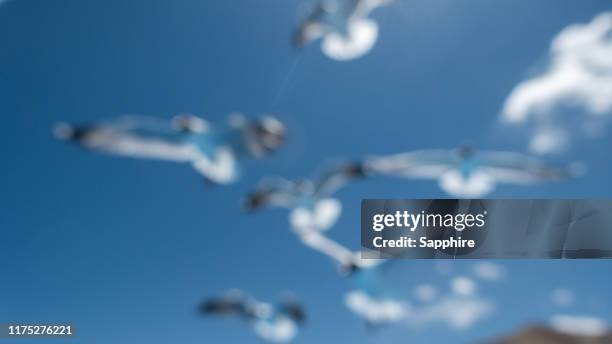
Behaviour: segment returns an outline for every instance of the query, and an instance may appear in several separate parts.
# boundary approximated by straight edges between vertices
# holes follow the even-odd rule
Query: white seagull
[[[230,115],[229,127],[223,128],[214,128],[204,120],[192,115],[175,116],[170,122],[150,117],[138,116],[126,116],[115,120],[89,125],[75,125],[64,123],[57,124],[54,129],[54,133],[57,138],[74,142],[85,148],[109,154],[134,158],[163,160],[174,162],[188,163],[205,178],[215,183],[226,184],[233,182],[238,178],[238,160],[253,158],[261,158],[275,151],[282,145],[285,135],[284,125],[273,117],[265,116],[257,120],[248,121],[240,115]]]
[[[339,217],[342,207],[338,200],[330,197],[338,190],[352,180],[366,177],[360,165],[348,164],[334,167],[316,181],[307,180],[295,181],[289,181],[281,178],[265,179],[247,197],[244,203],[244,208],[249,211],[261,209],[265,207],[281,207],[291,209],[289,217],[292,228],[297,231],[305,229],[317,231],[326,231],[334,225]]]
[[[563,180],[578,176],[584,172],[584,167],[577,162],[566,167],[554,167],[535,157],[514,152],[496,151],[478,151],[469,146],[464,146],[454,150],[422,150],[395,155],[369,158],[363,163],[366,168],[373,173],[419,179],[437,179],[441,188],[450,195],[461,198],[475,198],[485,196],[494,190],[497,184],[504,183],[521,185]]]
[[[322,0],[308,10],[304,20],[300,24],[295,34],[294,42],[299,48],[321,37],[322,41],[321,48],[324,54],[335,60],[351,60],[362,56],[372,49],[378,37],[378,24],[367,16],[376,8],[390,3],[394,0]]]
[[[198,308],[200,314],[207,316],[232,316],[237,317],[245,321],[252,327],[256,334],[266,342],[277,343],[284,343],[289,342],[294,339],[298,332],[299,326],[302,325],[306,318],[304,309],[298,304],[291,299],[284,299],[278,305],[274,305],[259,301],[251,297],[247,297],[240,290],[231,290],[223,296],[209,299],[203,302]]]

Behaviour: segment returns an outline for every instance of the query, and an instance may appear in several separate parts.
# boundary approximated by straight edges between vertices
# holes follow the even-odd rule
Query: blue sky
[[[499,305],[494,315],[463,332],[440,326],[417,330],[402,325],[370,332],[340,301],[352,282],[340,279],[329,260],[301,246],[289,231],[284,210],[250,215],[240,214],[239,201],[261,176],[276,175],[292,178],[313,175],[326,160],[427,148],[449,148],[468,141],[482,148],[524,150],[527,143],[522,135],[509,133],[496,123],[502,104],[513,87],[545,63],[550,40],[568,24],[590,21],[595,15],[612,7],[604,0],[511,2],[498,0],[458,0],[402,1],[374,13],[380,25],[380,38],[372,52],[359,60],[341,63],[324,57],[315,43],[300,53],[290,48],[289,39],[296,21],[297,1],[246,0],[242,1],[11,0],[0,6],[0,110],[5,121],[0,128],[0,145],[4,157],[0,185],[0,267],[5,276],[0,284],[0,321],[73,322],[79,333],[75,343],[145,343],[259,342],[249,329],[233,321],[197,319],[193,310],[197,302],[231,287],[241,287],[263,300],[273,300],[284,291],[293,291],[308,308],[310,319],[294,343],[326,342],[393,343],[409,336],[419,342],[443,343],[451,336],[459,342],[487,338],[534,320],[544,320],[556,311],[547,300],[549,291],[562,285],[575,291],[580,302],[568,311],[612,319],[608,290],[612,267],[608,261],[501,262],[509,272],[505,282],[482,286],[484,293]],[[89,122],[131,113],[165,117],[189,111],[219,124],[233,110],[253,116],[271,112],[289,124],[289,139],[285,148],[269,160],[246,163],[244,179],[229,187],[208,186],[188,166],[116,158],[94,154],[53,140],[50,129],[56,121]],[[590,166],[586,177],[571,182],[529,187],[500,187],[491,197],[612,197],[610,136],[575,146],[561,161],[583,160]],[[356,248],[359,241],[359,206],[361,198],[396,198],[445,197],[434,183],[375,179],[340,192],[346,210],[331,236]],[[397,286],[409,292],[417,283],[436,278],[433,261],[403,261],[394,266]],[[465,273],[470,262],[457,263],[452,273]]]

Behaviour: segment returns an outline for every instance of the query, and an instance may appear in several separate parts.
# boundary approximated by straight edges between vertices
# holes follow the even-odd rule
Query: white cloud
[[[404,318],[410,309],[409,305],[407,303],[387,298],[375,298],[362,291],[355,290],[350,292],[345,295],[345,304],[350,311],[366,320],[370,323],[375,324],[391,323],[396,322]]]
[[[439,260],[434,263],[434,268],[437,273],[444,276],[448,275],[452,272],[453,268],[451,261],[445,260]]]
[[[558,114],[565,109],[580,109],[585,115],[578,120],[586,129],[590,120],[612,114],[612,11],[598,15],[591,23],[571,25],[560,32],[553,40],[550,50],[550,63],[546,71],[542,74],[519,84],[512,90],[502,109],[502,120],[507,123],[525,123],[532,120],[535,124],[535,137],[529,146],[534,153],[548,153],[558,149],[559,145],[566,145],[569,139],[569,132],[576,129],[571,123],[559,128],[560,119]],[[550,128],[553,124],[558,126],[553,133]],[[584,129],[585,135],[589,131]]]
[[[604,320],[596,317],[586,316],[556,315],[551,318],[550,323],[553,328],[558,331],[566,334],[583,336],[594,337],[605,335],[609,330],[608,326]]]
[[[477,286],[475,282],[471,279],[466,277],[456,277],[451,280],[451,288],[453,292],[457,295],[467,296],[471,296],[475,294],[477,290]]]
[[[436,297],[438,294],[438,290],[432,285],[427,284],[424,284],[417,286],[414,291],[415,296],[419,301],[426,302],[433,301]]]
[[[552,291],[550,297],[554,305],[561,307],[568,307],[574,304],[575,298],[574,293],[570,290],[563,288],[559,288]]]
[[[493,303],[475,295],[470,296],[454,294],[437,300],[435,298],[421,306],[414,306],[405,301],[394,299],[373,297],[362,291],[356,290],[345,294],[345,304],[350,311],[372,324],[384,324],[395,323],[404,320],[409,326],[424,327],[436,324],[444,324],[454,329],[460,330],[468,328],[492,313],[494,309]],[[429,292],[436,289],[428,285],[423,285]]]
[[[436,323],[445,323],[455,329],[465,329],[470,327],[483,318],[491,314],[494,308],[492,303],[486,300],[475,297],[462,297],[452,296],[443,299],[436,303],[415,309],[407,317],[409,324],[417,326],[424,326]]]
[[[478,262],[473,267],[473,271],[475,275],[479,278],[484,279],[482,280],[497,281],[503,279],[505,273],[504,269],[500,266],[496,264],[488,262]]]
[[[422,327],[441,323],[455,329],[462,330],[470,327],[493,312],[494,308],[493,303],[478,296],[476,283],[468,277],[456,277],[451,280],[450,286],[452,292],[450,295],[436,299],[438,293],[435,287],[428,285],[421,285],[415,290],[417,298],[428,301],[429,302],[419,307],[413,307],[406,314],[406,319],[409,325]]]

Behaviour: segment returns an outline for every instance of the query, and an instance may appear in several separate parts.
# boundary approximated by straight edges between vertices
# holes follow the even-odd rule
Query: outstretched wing
[[[306,313],[303,307],[293,299],[286,299],[281,302],[281,306],[285,313],[292,319],[297,323],[303,323],[306,319]]]
[[[319,180],[315,185],[315,196],[319,198],[330,196],[334,194],[338,190],[350,182],[354,180],[365,178],[366,174],[361,163],[351,163],[349,164],[342,164],[328,170]]]
[[[151,135],[143,136],[133,133],[134,128],[128,129],[128,125],[134,125],[134,123],[123,122],[108,126],[103,125],[95,126],[72,126],[68,124],[58,124],[55,128],[55,133],[58,138],[66,140],[72,141],[86,148],[110,154],[136,158],[163,160],[181,162],[192,160],[199,155],[195,146],[177,141],[172,141]]]
[[[336,261],[342,266],[348,266],[352,264],[356,255],[345,247],[339,244],[335,241],[315,230],[304,228],[299,230],[298,234],[302,242],[307,246],[326,255]]]
[[[330,26],[325,22],[325,18],[328,14],[326,10],[323,2],[319,2],[319,3],[307,9],[303,9],[306,13],[303,20],[300,23],[294,34],[293,41],[294,46],[301,48],[310,42],[320,38],[326,34],[331,30]]]
[[[373,10],[379,7],[392,3],[395,0],[350,0],[355,3],[355,7],[352,15],[352,19],[362,19],[368,17]]]
[[[261,209],[267,207],[278,207],[293,208],[297,202],[297,195],[295,191],[296,187],[295,183],[281,178],[264,179],[256,189],[249,194],[244,201],[243,205],[244,209],[249,211]]]
[[[339,263],[343,270],[348,273],[352,273],[358,270],[362,269],[373,268],[385,261],[381,259],[364,259],[360,258],[360,252],[354,252],[342,245],[324,235],[319,231],[307,228],[296,229],[296,230],[301,240],[305,245],[326,255]]]
[[[249,302],[240,292],[234,292],[224,296],[215,298],[210,298],[199,305],[198,310],[202,315],[238,316],[247,319],[252,319],[256,317],[254,310],[249,306]]]
[[[435,179],[450,169],[456,166],[458,162],[458,158],[455,152],[450,150],[421,150],[396,155],[372,157],[365,160],[364,164],[364,168],[371,173],[386,175],[392,175],[410,178],[416,178]]]
[[[209,157],[199,154],[197,159],[193,161],[192,166],[193,164],[194,169],[207,179],[213,182],[221,184],[228,184],[234,182],[238,177],[238,170],[235,157],[231,149],[224,147],[219,147],[211,157]]]
[[[537,158],[519,153],[509,152],[480,152],[478,158],[482,164],[482,170],[489,174],[498,182],[515,183],[519,184],[561,180],[572,178],[574,174],[571,168],[562,168],[549,165]]]

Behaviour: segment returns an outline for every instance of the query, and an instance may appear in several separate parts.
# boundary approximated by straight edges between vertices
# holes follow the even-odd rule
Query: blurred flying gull
[[[114,155],[145,159],[154,159],[175,162],[190,163],[194,169],[207,179],[215,183],[226,184],[233,182],[239,177],[237,161],[250,158],[262,158],[278,149],[283,143],[285,136],[285,129],[283,124],[271,116],[265,116],[259,119],[250,121],[239,115],[232,115],[227,128],[214,128],[204,120],[194,115],[179,115],[168,121],[142,116],[125,116],[115,120],[89,125],[73,125],[65,123],[56,124],[53,132],[57,138],[74,142],[88,149]]]
[[[198,309],[200,314],[208,316],[231,316],[239,318],[250,324],[257,335],[265,341],[273,343],[284,343],[289,342],[294,339],[297,334],[299,326],[302,325],[306,318],[304,309],[291,298],[285,298],[278,305],[274,305],[259,301],[251,297],[244,295],[240,290],[231,290],[223,296],[209,299],[200,304]]]
[[[292,230],[304,245],[327,256],[337,263],[341,272],[348,275],[357,276],[368,270],[377,266],[385,260],[367,259],[362,259],[359,251],[354,252],[330,238],[322,233],[333,226],[339,217],[342,207],[339,201],[328,197],[352,180],[364,178],[367,174],[360,164],[341,164],[331,169],[315,182],[308,180],[294,182],[281,179],[268,180],[261,183],[257,189],[249,195],[245,201],[244,205],[247,210],[253,210],[271,206],[291,208],[289,219]],[[386,315],[388,310],[395,312],[393,308],[389,306],[389,302],[369,299],[367,295],[353,293],[348,299],[353,311],[367,319],[370,324],[388,319],[392,315]],[[369,307],[363,307],[363,300],[368,300]],[[366,308],[373,313],[365,313]]]
[[[248,195],[243,204],[246,210],[251,211],[271,207],[281,207],[291,209],[289,217],[292,228],[301,231],[305,228],[316,231],[326,231],[335,224],[342,210],[341,202],[330,197],[342,187],[353,180],[365,177],[365,173],[358,164],[342,164],[331,169],[316,181],[309,180],[291,181],[279,178],[265,179]]]
[[[320,38],[322,39],[321,49],[325,55],[336,60],[348,60],[357,58],[362,56],[372,49],[377,39],[378,33],[378,24],[367,16],[378,7],[391,3],[394,0],[322,0],[310,8],[295,33],[294,44],[300,47]]]
[[[347,293],[345,297],[345,304],[351,311],[372,325],[399,321],[403,315],[403,303],[389,298],[379,298],[373,292],[377,279],[371,277],[375,272],[375,268],[385,261],[381,259],[362,259],[360,251],[352,251],[324,234],[337,220],[341,211],[341,205],[339,201],[325,197],[333,193],[349,181],[366,175],[359,165],[352,164],[341,166],[332,170],[316,183],[310,181],[294,182],[283,180],[276,180],[272,183],[263,184],[247,198],[245,205],[247,209],[257,209],[267,206],[278,206],[292,209],[290,217],[291,227],[293,231],[304,245],[327,256],[338,263],[340,271],[344,274],[349,275],[357,281],[358,288]]]
[[[531,184],[552,181],[564,180],[578,176],[584,172],[584,166],[578,163],[571,164],[567,167],[554,167],[537,158],[519,153],[500,151],[478,151],[469,146],[463,146],[453,150],[421,150],[395,155],[369,158],[365,160],[364,167],[373,173],[398,176],[417,179],[437,179],[441,188],[450,195],[461,198],[475,198],[484,196],[492,192],[498,183],[519,184]]]
[[[363,259],[359,251],[354,252],[335,241],[329,238],[319,231],[306,228],[298,228],[296,231],[304,244],[313,249],[328,256],[339,264],[340,271],[355,280],[356,288],[346,293],[344,303],[349,310],[364,320],[367,324],[372,326],[395,323],[403,319],[407,313],[408,304],[387,294],[380,285],[379,269],[385,261],[384,259]]]

